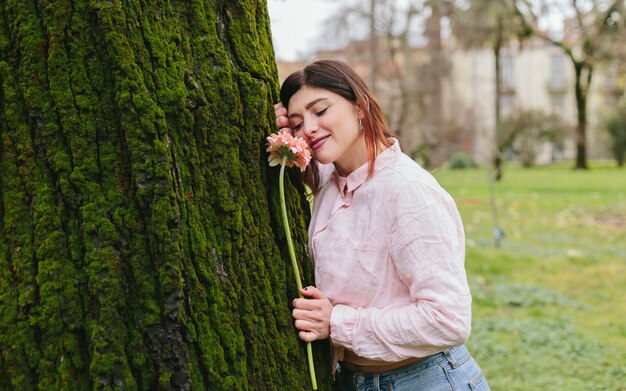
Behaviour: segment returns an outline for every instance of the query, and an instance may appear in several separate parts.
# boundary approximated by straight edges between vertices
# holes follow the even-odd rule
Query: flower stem
[[[289,226],[284,191],[284,175],[287,157],[283,156],[279,178],[279,189],[282,215],[289,253],[291,260],[297,287],[299,297],[303,298],[301,292],[302,286],[299,268],[297,263]],[[313,390],[317,390],[317,384],[313,359],[311,342],[307,342],[306,344],[309,368],[312,385]]]

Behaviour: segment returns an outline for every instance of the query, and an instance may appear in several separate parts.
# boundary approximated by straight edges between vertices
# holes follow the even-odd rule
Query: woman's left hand
[[[309,286],[301,290],[301,294],[307,298],[302,299],[298,298],[293,300],[293,308],[292,316],[295,320],[295,327],[299,332],[299,336],[304,342],[309,342],[328,338],[330,334],[330,322],[333,306],[325,296],[324,293],[315,287]]]

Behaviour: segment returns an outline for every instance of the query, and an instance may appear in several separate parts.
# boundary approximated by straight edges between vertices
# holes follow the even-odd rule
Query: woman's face
[[[304,138],[308,143],[315,159],[324,164],[334,163],[340,175],[345,176],[364,164],[368,161],[367,150],[363,133],[360,128],[358,112],[354,104],[336,93],[316,87],[302,86],[291,98],[288,105],[288,118],[296,136]]]

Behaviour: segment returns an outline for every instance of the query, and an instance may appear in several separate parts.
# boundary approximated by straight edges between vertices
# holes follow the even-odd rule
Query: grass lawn
[[[626,390],[626,169],[618,169],[611,163],[592,162],[589,171],[572,170],[570,164],[527,169],[506,165],[503,180],[494,185],[499,224],[506,234],[499,248],[495,248],[492,232],[493,223],[486,170],[438,170],[432,173],[455,199],[464,221],[467,241],[466,266],[473,296],[473,329],[468,346],[481,366],[493,390]]]

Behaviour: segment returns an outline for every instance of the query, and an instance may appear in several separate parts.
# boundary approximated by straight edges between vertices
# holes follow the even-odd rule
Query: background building
[[[495,104],[495,56],[490,48],[461,49],[451,40],[442,42],[441,52],[438,58],[434,58],[433,52],[427,45],[403,50],[391,41],[381,41],[378,49],[380,53],[375,78],[376,84],[375,93],[385,111],[391,126],[402,142],[403,150],[419,160],[427,160],[428,165],[437,166],[445,162],[453,153],[462,152],[470,155],[481,164],[488,162],[493,155],[496,137]],[[501,52],[501,118],[505,119],[517,113],[536,112],[557,117],[565,131],[563,141],[542,143],[535,160],[536,164],[575,158],[573,128],[576,123],[576,104],[574,92],[574,72],[571,62],[563,50],[537,37],[521,44],[517,41],[510,42]],[[613,78],[602,75],[599,69],[595,74],[589,101],[588,114],[589,123],[588,142],[590,158],[607,158],[604,133],[599,130],[600,118],[606,105],[610,105]],[[354,41],[340,49],[318,51],[314,58],[331,58],[348,62],[370,85],[372,78],[368,41]],[[307,62],[278,62],[279,75],[282,81],[291,72],[304,66]],[[518,158],[510,149],[504,158],[511,160]]]

